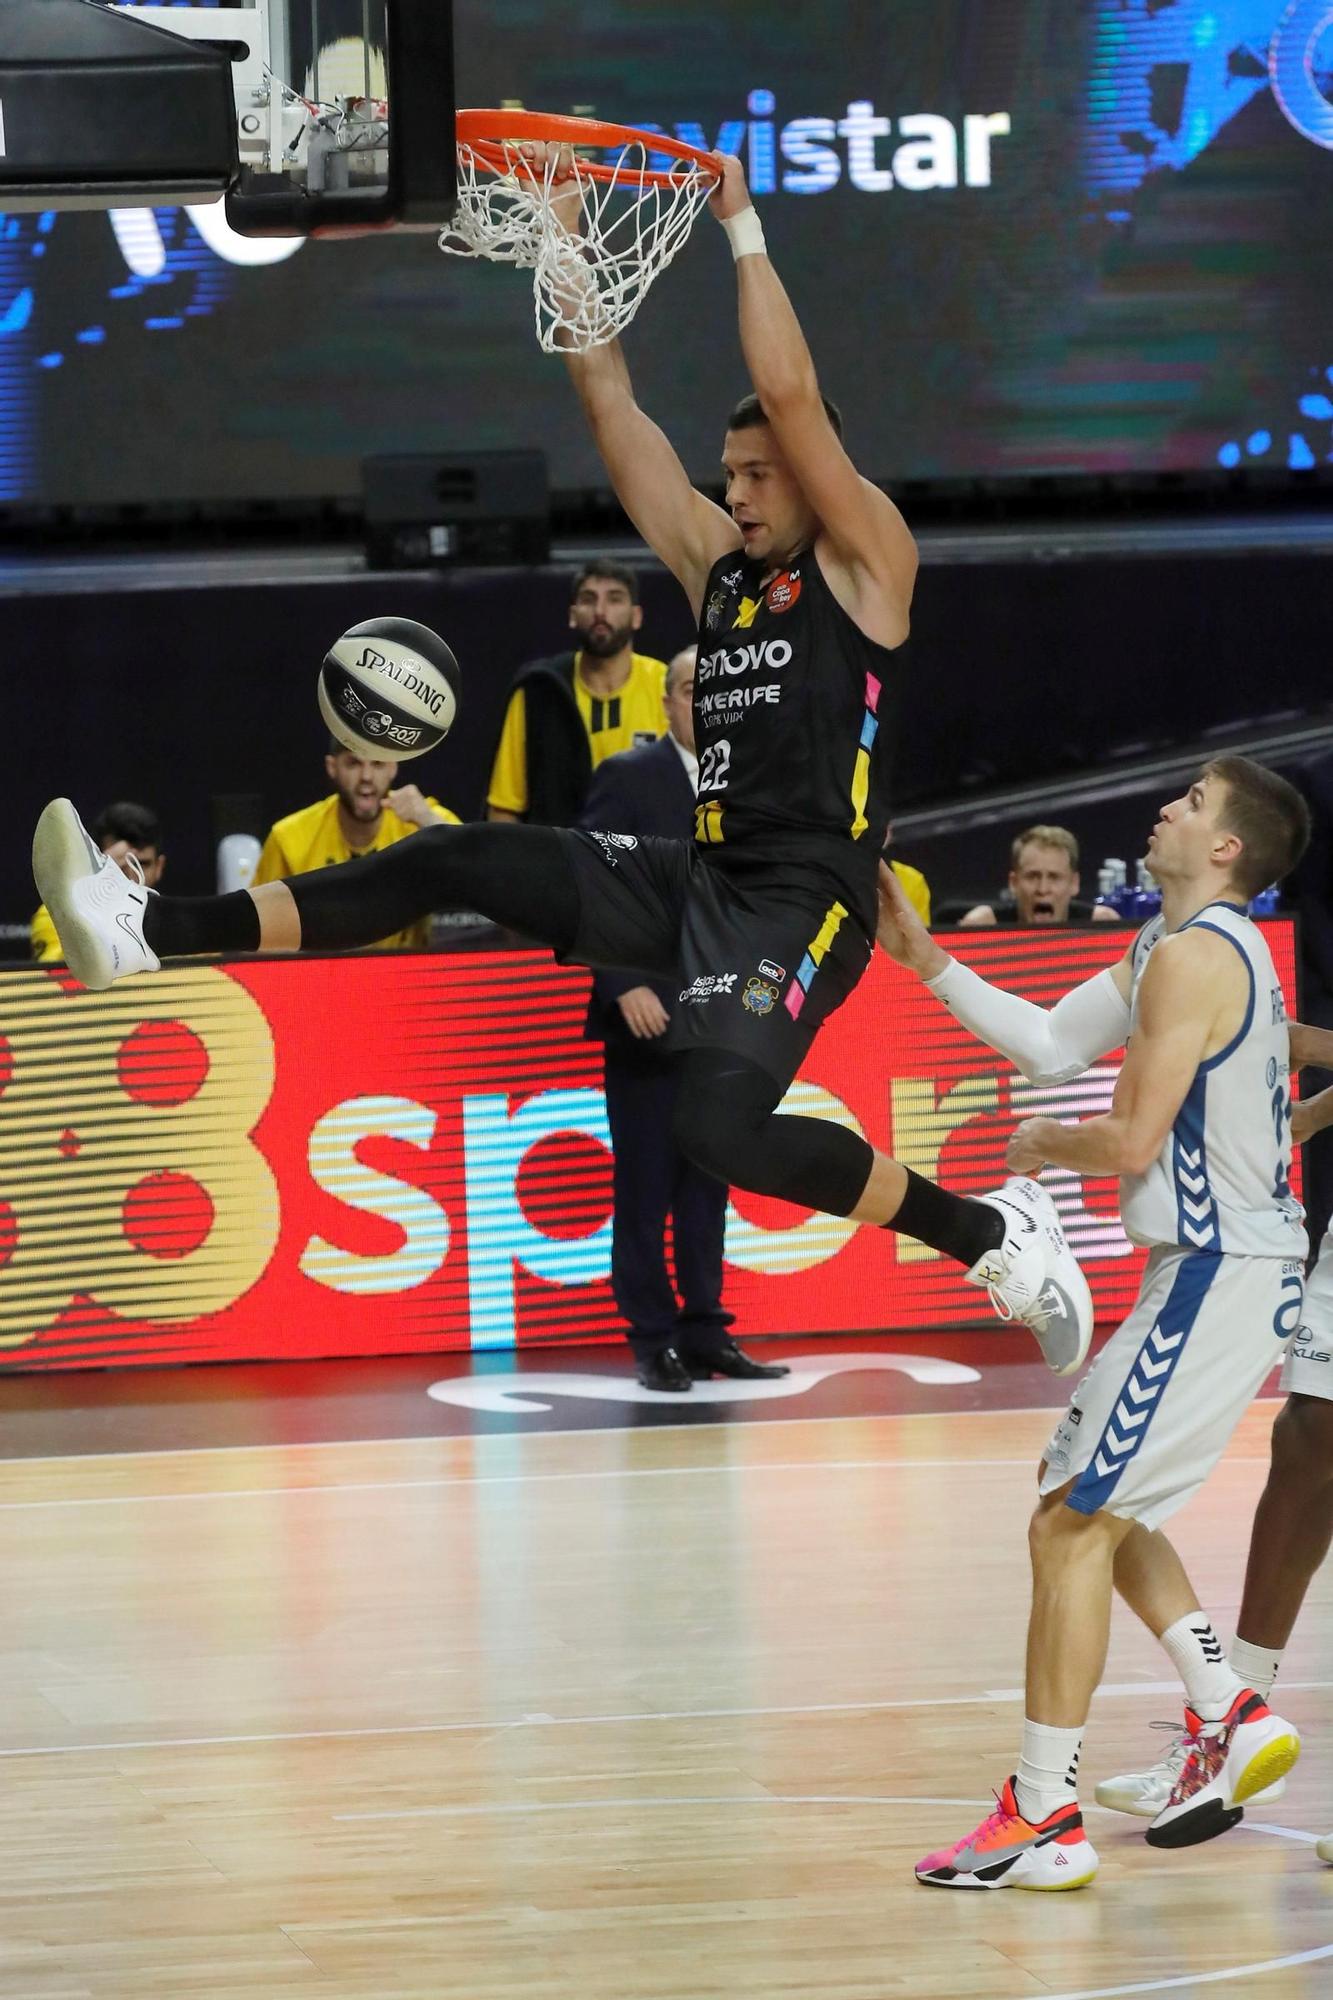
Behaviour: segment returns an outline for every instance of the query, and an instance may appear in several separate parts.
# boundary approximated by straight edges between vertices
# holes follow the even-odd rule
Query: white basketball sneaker
[[[1272,1712],[1258,1693],[1245,1687],[1237,1694],[1224,1719],[1204,1722],[1186,1705],[1187,1753],[1168,1800],[1146,1831],[1145,1839],[1151,1847],[1174,1848],[1196,1845],[1228,1830],[1241,1816],[1239,1809],[1286,1775],[1300,1756],[1300,1738],[1291,1724]]]
[[[132,974],[159,971],[161,962],[145,941],[142,925],[149,895],[136,861],[137,882],[127,877],[116,863],[100,851],[83,826],[72,804],[64,798],[51,801],[40,815],[33,841],[33,870],[37,889],[53,920],[68,968],[85,987],[99,991]]]
[[[1320,1839],[1316,1845],[1316,1853],[1321,1860],[1333,1866],[1333,1833]]]
[[[1059,1377],[1074,1373],[1085,1360],[1093,1332],[1093,1304],[1087,1281],[1068,1245],[1052,1197],[1037,1181],[1024,1177],[1009,1178],[1002,1189],[979,1198],[1000,1212],[1006,1224],[1001,1246],[983,1256],[966,1274],[967,1282],[987,1288],[992,1306],[1002,1320],[1020,1320],[1032,1330],[1048,1364]]]
[[[1142,1772],[1124,1774],[1106,1779],[1096,1786],[1095,1794],[1097,1805],[1145,1819],[1154,1819],[1166,1807],[1192,1746],[1193,1739],[1188,1730],[1169,1723],[1158,1723],[1153,1727],[1173,1730],[1173,1739],[1164,1757],[1157,1763]],[[1279,1777],[1271,1784],[1251,1796],[1246,1803],[1252,1807],[1276,1802],[1285,1794],[1286,1777]]]

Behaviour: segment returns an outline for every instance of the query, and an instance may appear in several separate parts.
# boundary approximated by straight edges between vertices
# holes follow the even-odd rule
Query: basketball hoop
[[[532,269],[537,338],[545,351],[584,351],[612,340],[629,324],[651,284],[679,252],[720,174],[712,156],[670,136],[584,118],[505,110],[470,110],[457,112],[458,204],[455,217],[438,238],[441,251]],[[574,171],[583,201],[577,234],[555,212],[555,199],[568,188],[554,183],[560,145],[575,147]],[[523,149],[533,141],[547,142],[547,162],[536,169]],[[654,156],[666,155],[673,164],[667,170],[651,165]],[[597,148],[597,159],[584,156],[587,148]]]

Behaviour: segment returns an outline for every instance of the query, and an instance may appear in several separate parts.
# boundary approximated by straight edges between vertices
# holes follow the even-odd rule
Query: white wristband
[[[748,255],[765,254],[766,246],[763,228],[757,213],[752,206],[732,216],[723,219],[722,225],[730,241],[733,257],[737,261]]]

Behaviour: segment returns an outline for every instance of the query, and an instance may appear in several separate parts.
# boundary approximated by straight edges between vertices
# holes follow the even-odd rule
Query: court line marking
[[[998,1459],[875,1459],[856,1461],[809,1461],[744,1464],[725,1462],[694,1466],[592,1468],[546,1473],[527,1472],[438,1476],[419,1479],[321,1483],[252,1489],[213,1489],[22,1500],[0,1502],[0,1512],[39,1509],[76,1508],[328,1494],[646,1478],[674,1478],[707,1475],[746,1475],[752,1472],[834,1471],[921,1466],[926,1469],[997,1468],[1036,1469],[1033,1456]]]
[[[18,1466],[109,1461],[134,1458],[187,1457],[248,1451],[320,1451],[390,1445],[452,1444],[466,1446],[523,1438],[536,1440],[557,1437],[603,1437],[698,1429],[714,1435],[728,1426],[712,1423],[697,1426],[688,1423],[550,1428],[515,1423],[503,1430],[440,1431],[404,1437],[386,1436],[363,1438],[278,1442],[268,1439],[235,1444],[153,1448],[146,1447],[130,1451],[68,1453],[9,1459],[6,1463]],[[1002,1417],[1059,1414],[1066,1402],[987,1409],[954,1409],[947,1406],[932,1410],[855,1412],[838,1415],[747,1418],[735,1428],[753,1422],[767,1428],[872,1421],[938,1420],[942,1417]],[[1285,1403],[1284,1396],[1256,1397],[1249,1408]],[[19,1417],[35,1413],[21,1410],[2,1413]],[[424,1395],[425,1391],[412,1388],[405,1393]]]
[[[335,1823],[471,1817],[494,1815],[511,1816],[552,1812],[578,1812],[609,1808],[657,1809],[691,1806],[846,1805],[923,1806],[983,1811],[993,1800],[862,1795],[786,1795],[767,1793],[646,1798],[642,1797],[551,1801],[492,1802],[473,1805],[333,1814]]]
[[[1204,1973],[1193,1973],[1102,1988],[1043,1994],[1041,2000],[1118,2000],[1119,1996],[1160,1993],[1235,1980],[1294,1968],[1333,1957],[1333,1942],[1300,1952],[1265,1961],[1233,1966]]]
[[[679,1807],[814,1805],[914,1807],[984,1809],[986,1801],[897,1795],[792,1795],[764,1794],[682,1796],[677,1798],[608,1798],[581,1800],[491,1802],[487,1804],[333,1814],[335,1824],[506,1816],[524,1816],[604,1810],[657,1810]],[[1332,1943],[1261,1962],[1219,1968],[1207,1973],[1193,1973],[1047,1996],[1047,2000],[1116,2000],[1116,1996],[1159,1993],[1230,1981],[1294,1968],[1333,1957]],[[1266,1824],[1253,1824],[1249,1830],[1314,1844],[1318,1836]],[[314,1932],[318,1924],[295,1927]]]
[[[420,1490],[648,1478],[676,1478],[713,1475],[746,1476],[752,1473],[867,1470],[945,1469],[955,1473],[975,1469],[1014,1468],[1035,1471],[1037,1459],[1030,1455],[1016,1458],[954,1458],[940,1459],[883,1458],[849,1461],[811,1459],[806,1461],[740,1463],[732,1461],[682,1466],[589,1468],[545,1473],[526,1472],[439,1476],[416,1479],[298,1484],[254,1489],[207,1489],[0,1501],[0,1512],[70,1509],[199,1501]],[[1221,1461],[1221,1465],[1268,1465],[1268,1456],[1233,1454]]]
[[[767,1717],[836,1714],[865,1714],[1017,1702],[1024,1698],[1023,1688],[1005,1688],[955,1696],[666,1711],[619,1712],[559,1716],[543,1713],[462,1721],[279,1732],[232,1733],[197,1737],[0,1747],[0,1761],[41,1756],[109,1754],[189,1748],[368,1739],[454,1733],[495,1733],[530,1728],[558,1728],[715,1719],[762,1719]],[[1180,1697],[1180,1682],[1108,1683],[1096,1689],[1094,1700],[1127,1696]],[[1329,1691],[1333,1681],[1286,1681],[1286,1691]]]

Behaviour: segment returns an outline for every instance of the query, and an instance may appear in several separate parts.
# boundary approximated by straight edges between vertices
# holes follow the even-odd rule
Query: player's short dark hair
[[[122,840],[135,849],[151,847],[162,852],[162,831],[158,816],[150,807],[131,801],[117,801],[106,806],[93,824],[92,834],[99,847],[103,848]]]
[[[638,578],[634,569],[627,565],[613,560],[587,562],[573,573],[570,590],[570,603],[574,604],[583,585],[592,579],[617,583],[627,589],[632,603],[636,605],[640,602]]]
[[[1304,855],[1311,837],[1311,815],[1306,801],[1293,784],[1273,770],[1241,755],[1227,755],[1208,761],[1200,776],[1216,778],[1225,787],[1225,803],[1218,817],[1221,825],[1240,839],[1243,852],[1231,871],[1233,883],[1249,899],[1288,875]]]
[[[768,424],[769,420],[757,394],[750,393],[740,399],[733,408],[728,418],[726,427],[728,431],[736,431]],[[841,440],[843,436],[843,422],[840,410],[828,397],[821,395],[821,402],[836,436]]]

